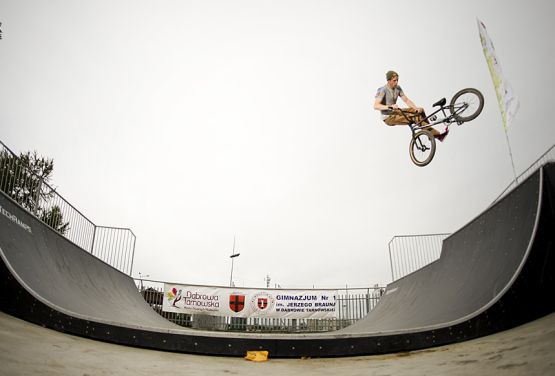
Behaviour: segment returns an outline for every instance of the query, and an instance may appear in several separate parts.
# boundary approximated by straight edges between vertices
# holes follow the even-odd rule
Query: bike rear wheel
[[[457,122],[467,122],[476,118],[482,111],[484,104],[484,99],[482,93],[476,89],[471,88],[467,88],[456,93],[451,100],[449,110]]]
[[[435,139],[431,133],[431,132],[424,130],[419,130],[414,136],[411,140],[409,147],[409,153],[412,161],[416,166],[422,167],[428,165],[432,160],[435,154],[436,146]]]

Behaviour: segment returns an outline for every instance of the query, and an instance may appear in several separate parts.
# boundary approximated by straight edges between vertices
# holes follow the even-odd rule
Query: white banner
[[[193,314],[206,314],[216,316],[268,318],[292,318],[331,319],[337,317],[336,302],[337,291],[331,290],[287,290],[245,289],[187,285],[165,284],[164,288],[163,311],[169,312]]]
[[[493,82],[495,89],[500,110],[502,116],[503,124],[505,131],[515,116],[519,108],[519,100],[510,84],[504,76],[492,42],[487,32],[485,25],[479,20],[477,19],[480,38],[484,53]]]

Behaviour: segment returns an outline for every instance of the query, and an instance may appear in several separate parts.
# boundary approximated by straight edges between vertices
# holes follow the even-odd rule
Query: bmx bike
[[[412,135],[409,147],[409,152],[412,162],[416,165],[422,167],[428,165],[432,160],[435,154],[436,148],[436,142],[434,136],[429,130],[432,126],[440,124],[446,124],[446,132],[451,124],[461,125],[466,122],[473,120],[481,113],[484,105],[484,100],[483,96],[479,90],[472,88],[467,88],[461,90],[454,95],[448,106],[445,97],[433,104],[433,107],[440,107],[429,115],[418,122],[415,119],[415,114],[410,112],[399,109],[408,122]],[[440,118],[438,120],[438,114],[441,112]]]

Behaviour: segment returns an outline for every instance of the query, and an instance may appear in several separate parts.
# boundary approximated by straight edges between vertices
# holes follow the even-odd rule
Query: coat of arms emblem
[[[268,298],[264,297],[265,298],[260,297],[259,299],[258,297],[257,304],[258,308],[262,310],[266,309],[268,306]]]
[[[245,295],[237,294],[233,294],[229,296],[229,306],[232,311],[238,313],[242,311],[244,309],[245,305]]]

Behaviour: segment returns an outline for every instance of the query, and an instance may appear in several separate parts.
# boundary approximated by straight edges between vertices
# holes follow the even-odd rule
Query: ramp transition
[[[551,293],[555,287],[555,164],[546,164],[501,200],[444,241],[440,259],[388,285],[380,302],[367,316],[350,327],[332,333],[298,334],[261,334],[199,331],[178,326],[157,315],[143,299],[131,278],[81,249],[49,228],[15,203],[4,194],[0,192],[0,246],[2,286],[0,300],[0,309],[16,317],[63,332],[108,342],[154,349],[201,354],[243,356],[247,350],[268,350],[271,357],[342,356],[377,354],[414,350],[463,341],[508,329],[555,311],[555,299]]]

